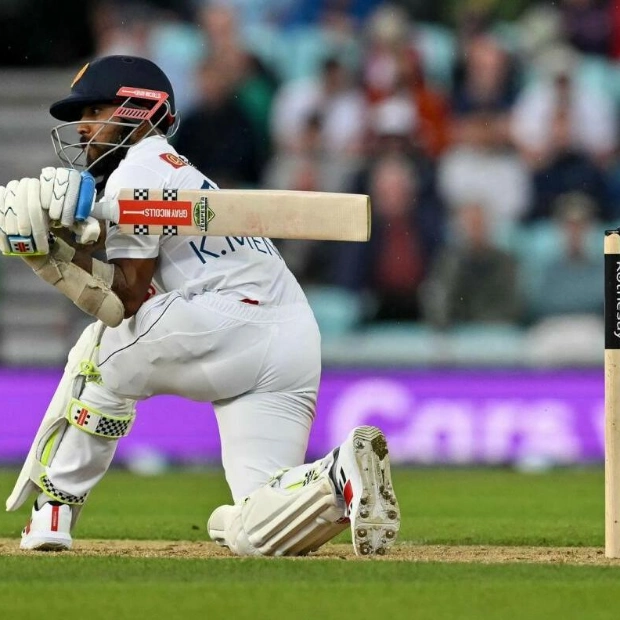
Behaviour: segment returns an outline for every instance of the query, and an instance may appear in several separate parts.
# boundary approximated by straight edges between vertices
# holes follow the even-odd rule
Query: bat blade
[[[97,203],[93,215],[116,222],[123,233],[143,235],[224,236],[249,236],[289,239],[304,239],[350,241],[367,241],[370,237],[370,198],[362,194],[276,190],[226,190],[122,189],[116,203]]]

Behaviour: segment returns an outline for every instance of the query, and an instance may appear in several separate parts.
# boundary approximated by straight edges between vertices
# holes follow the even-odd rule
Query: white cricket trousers
[[[314,414],[320,374],[320,335],[312,312],[306,302],[277,307],[250,304],[213,293],[204,293],[187,299],[177,292],[156,296],[145,303],[136,315],[116,328],[104,330],[97,360],[102,379],[102,384],[87,383],[79,399],[95,409],[117,415],[127,410],[128,401],[140,401],[157,394],[174,394],[196,401],[212,403],[216,414],[222,449],[222,462],[234,502],[238,501],[269,480],[277,470],[303,464]],[[47,472],[53,484],[62,491],[79,496],[92,489],[109,468],[118,441],[95,437],[70,425]],[[170,433],[174,433],[175,412],[170,410]]]

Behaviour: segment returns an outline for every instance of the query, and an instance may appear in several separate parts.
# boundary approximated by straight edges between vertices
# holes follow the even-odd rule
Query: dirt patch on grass
[[[388,556],[372,558],[379,561],[436,562],[453,562],[492,564],[513,563],[528,563],[620,566],[620,559],[609,559],[605,557],[603,549],[596,547],[533,547],[422,545],[405,544],[396,545]],[[74,548],[65,555],[78,556],[111,556],[145,558],[191,558],[195,559],[232,558],[229,552],[210,542],[110,540],[81,540],[75,542]],[[329,544],[307,558],[297,558],[297,561],[310,561],[314,559],[331,559],[364,561],[368,559],[355,557],[350,544]],[[0,556],[35,554],[40,552],[19,551],[17,539],[0,539]]]

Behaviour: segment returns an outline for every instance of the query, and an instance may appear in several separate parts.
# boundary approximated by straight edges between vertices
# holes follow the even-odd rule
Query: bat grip
[[[119,210],[117,201],[111,201],[109,202],[95,202],[92,207],[91,215],[97,219],[109,221],[116,223],[118,222],[118,218]]]
[[[83,171],[81,174],[81,180],[74,217],[76,221],[81,222],[91,215],[91,211],[93,206],[96,193],[96,182],[93,176],[88,171]]]

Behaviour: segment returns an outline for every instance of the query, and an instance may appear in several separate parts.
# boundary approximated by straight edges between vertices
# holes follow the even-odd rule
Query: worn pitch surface
[[[620,566],[620,559],[609,559],[605,557],[603,549],[596,547],[544,547],[522,546],[458,545],[417,545],[401,544],[394,547],[389,555],[370,559],[356,557],[350,544],[328,544],[319,551],[304,558],[294,558],[303,561],[310,561],[314,558],[343,560],[366,561],[440,562],[453,563],[473,563],[488,564],[521,563]],[[118,540],[80,540],[70,552],[64,552],[63,556],[109,556],[147,558],[178,558],[182,559],[231,558],[231,553],[210,542]],[[22,555],[42,555],[42,553],[21,551],[18,547],[18,541],[13,539],[0,539],[0,556]]]

